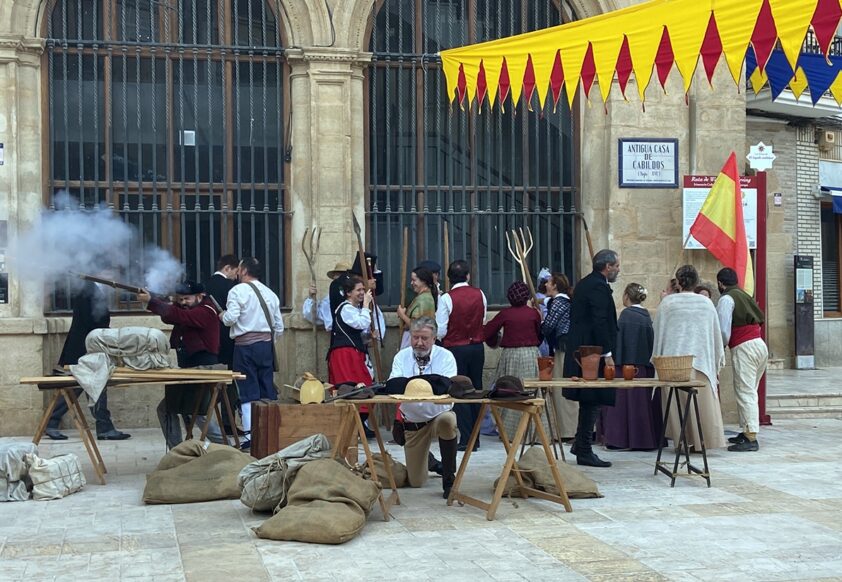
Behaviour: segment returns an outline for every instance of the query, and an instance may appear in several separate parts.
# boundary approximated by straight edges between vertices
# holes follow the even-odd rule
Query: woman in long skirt
[[[604,444],[609,448],[619,449],[650,450],[658,448],[663,426],[662,419],[660,395],[656,394],[649,388],[617,389],[615,406],[601,408],[601,430]],[[613,356],[617,368],[617,377],[622,377],[622,365],[633,365],[637,368],[635,376],[639,378],[654,378],[654,368],[651,363],[654,340],[653,323],[648,311],[642,304],[647,297],[646,289],[638,283],[631,283],[626,286],[623,297],[624,308],[618,319],[618,334]]]
[[[568,278],[564,274],[556,272],[545,283],[546,293],[548,297],[548,313],[542,325],[542,331],[551,349],[551,353],[554,357],[553,378],[563,378],[566,338],[570,326],[571,288]],[[572,438],[575,434],[578,421],[578,402],[564,398],[560,389],[552,389],[550,392],[556,419],[556,424],[560,432],[560,438],[565,439]]]
[[[484,328],[485,343],[491,347],[501,347],[502,351],[496,371],[496,378],[507,375],[519,378],[538,378],[538,347],[542,341],[540,329],[541,325],[541,317],[538,310],[526,305],[531,295],[526,283],[516,281],[509,288],[507,294],[511,307],[502,309]],[[506,435],[511,442],[521,414],[504,408],[501,414]],[[502,330],[502,340],[498,336]]]
[[[694,292],[699,280],[694,266],[686,265],[678,269],[675,276],[681,292],[663,297],[654,321],[654,343],[653,356],[693,355],[693,379],[703,381],[706,385],[698,390],[698,399],[702,428],[707,449],[720,448],[726,446],[720,403],[717,391],[718,375],[725,362],[724,350],[717,312],[712,302],[707,298]],[[701,448],[701,441],[695,415],[691,413],[686,430],[689,444],[698,452]],[[681,432],[674,401],[671,406],[666,435],[676,443]],[[662,401],[665,407],[669,390],[662,390]],[[685,397],[680,396],[679,401],[684,405]]]

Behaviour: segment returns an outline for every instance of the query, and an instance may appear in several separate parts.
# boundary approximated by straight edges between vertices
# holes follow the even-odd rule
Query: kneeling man
[[[454,481],[456,470],[457,434],[456,416],[452,409],[453,405],[424,402],[415,403],[404,401],[400,406],[405,428],[405,453],[409,484],[413,487],[422,487],[428,477],[428,455],[432,438],[438,436],[441,454],[443,485],[443,497],[448,498]],[[456,361],[450,351],[435,344],[437,325],[435,320],[425,316],[414,320],[410,326],[410,345],[397,353],[394,359],[390,378],[411,377],[428,374],[436,374],[449,378],[457,375]]]

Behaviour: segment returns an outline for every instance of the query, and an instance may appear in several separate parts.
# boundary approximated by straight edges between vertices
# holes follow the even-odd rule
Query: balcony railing
[[[812,30],[808,30],[806,37],[802,46],[802,52],[810,54],[822,54],[822,51],[818,42]],[[842,37],[836,36],[831,43],[829,54],[832,56],[842,56]]]

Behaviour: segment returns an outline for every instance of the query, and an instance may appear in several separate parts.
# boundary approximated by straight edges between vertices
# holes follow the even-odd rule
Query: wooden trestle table
[[[118,379],[110,379],[105,388],[127,388],[163,384],[170,387],[204,384],[211,393],[208,411],[214,411],[221,430],[225,438],[224,425],[219,410],[216,405],[221,396],[231,427],[236,427],[236,420],[225,388],[235,380],[246,378],[242,374],[208,370],[188,369],[161,369],[141,371],[131,374],[131,380],[123,372]],[[71,419],[77,429],[101,484],[105,486],[105,474],[107,470],[96,442],[96,438],[91,432],[76,394],[79,385],[72,376],[46,376],[20,378],[20,384],[36,384],[40,390],[52,392],[52,396],[41,418],[32,441],[37,446],[46,431],[49,420],[60,396],[64,396]],[[188,438],[191,437],[193,424],[197,416],[202,398],[198,398],[187,431]],[[205,440],[210,422],[203,427],[200,439]],[[239,440],[235,430],[234,438],[236,446],[239,447]]]
[[[373,479],[379,483],[371,449],[368,444],[363,425],[359,415],[359,407],[368,406],[370,417],[376,417],[376,408],[380,405],[413,402],[411,403],[429,402],[439,404],[481,404],[481,409],[460,464],[446,505],[451,506],[454,501],[470,505],[484,510],[489,521],[493,520],[507,484],[509,475],[514,475],[521,495],[524,499],[531,496],[562,504],[567,512],[573,511],[556,465],[556,461],[541,422],[540,415],[545,403],[543,399],[537,398],[521,401],[510,401],[487,399],[429,399],[399,400],[384,395],[368,399],[354,400],[335,400],[335,405],[349,407],[355,414],[343,414],[338,441],[334,447],[333,458],[344,457],[346,451],[360,441]],[[507,456],[490,502],[482,501],[459,492],[471,457],[473,447],[478,437],[482,419],[489,408],[499,431]],[[525,486],[519,472],[513,469],[518,450],[531,423],[534,427],[549,463],[558,495]],[[391,491],[387,497],[380,495],[379,502],[385,521],[389,520],[389,511],[392,506],[401,503],[389,462],[384,462],[388,484]],[[508,440],[499,411],[501,409],[508,409],[522,413],[512,441]],[[385,461],[386,449],[379,431],[375,431],[377,444]]]
[[[707,486],[711,486],[709,468],[697,397],[699,389],[705,387],[704,383],[699,381],[673,382],[653,378],[649,379],[639,378],[628,380],[617,379],[609,381],[604,379],[589,381],[561,378],[551,380],[523,379],[525,389],[538,389],[546,399],[549,391],[567,388],[607,389],[662,388],[669,390],[663,420],[663,429],[657,454],[654,473],[662,472],[671,478],[671,488],[675,485],[676,477],[685,475],[678,470],[683,454],[688,476],[697,475],[705,479]],[[670,414],[671,405],[674,400],[680,426],[680,437],[675,446],[675,456],[672,463],[661,460],[666,438],[667,425]],[[703,468],[699,468],[691,463],[686,428],[691,412],[695,415],[701,446]],[[686,395],[683,407],[677,393]]]

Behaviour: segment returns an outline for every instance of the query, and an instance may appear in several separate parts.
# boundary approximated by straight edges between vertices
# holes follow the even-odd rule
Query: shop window
[[[840,291],[842,291],[842,271],[840,267],[840,257],[842,257],[842,214],[835,214],[830,205],[823,205],[821,212],[822,271],[823,310],[826,317],[842,317],[842,305],[840,305]]]

